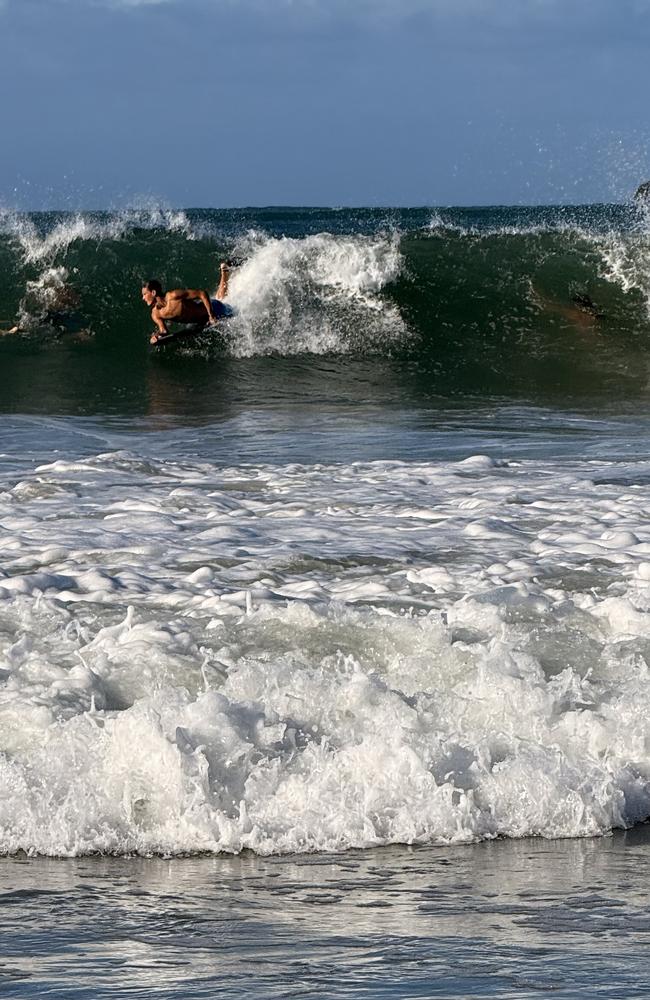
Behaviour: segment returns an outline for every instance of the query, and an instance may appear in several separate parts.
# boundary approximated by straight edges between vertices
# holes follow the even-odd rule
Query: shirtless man
[[[220,282],[215,299],[211,300],[205,289],[175,289],[165,293],[159,281],[155,279],[147,281],[142,287],[142,299],[151,309],[151,317],[157,327],[150,339],[150,344],[156,344],[175,336],[168,331],[167,322],[174,322],[193,325],[198,329],[215,324],[218,319],[232,315],[232,309],[221,300],[227,295],[229,274],[228,265],[223,261],[220,266]]]

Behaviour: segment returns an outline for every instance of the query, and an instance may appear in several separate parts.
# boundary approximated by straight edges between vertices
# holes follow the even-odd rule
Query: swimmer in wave
[[[575,293],[571,295],[570,303],[556,301],[541,294],[535,287],[531,285],[532,298],[538,308],[549,314],[553,314],[560,317],[577,329],[593,328],[597,321],[604,320],[606,316],[586,293]]]
[[[57,334],[65,334],[88,335],[87,323],[79,312],[80,296],[77,290],[67,282],[68,272],[63,268],[51,268],[38,280],[28,283],[25,296],[20,305],[19,317],[9,329],[0,329],[0,335],[51,332]]]
[[[196,333],[233,315],[233,309],[223,301],[227,297],[230,268],[227,262],[222,262],[220,266],[220,282],[215,297],[211,299],[206,290],[185,288],[172,290],[165,292],[157,279],[151,279],[144,284],[141,291],[142,299],[151,310],[151,317],[157,328],[151,336],[150,343],[154,345],[177,338],[181,333],[168,331],[168,323],[191,324],[193,328],[189,333]]]

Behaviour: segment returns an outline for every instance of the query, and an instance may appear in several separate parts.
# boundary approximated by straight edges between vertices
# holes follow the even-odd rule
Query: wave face
[[[166,287],[216,287],[219,260],[235,256],[242,262],[233,273],[229,299],[238,312],[217,337],[206,334],[173,349],[176,358],[215,359],[346,357],[351,363],[383,357],[439,391],[535,395],[543,393],[637,395],[646,392],[650,310],[650,232],[645,214],[629,206],[596,206],[570,209],[383,210],[258,209],[230,211],[140,209],[120,213],[0,215],[0,315],[6,328],[18,320],[23,332],[0,340],[6,376],[0,379],[0,407],[16,407],[17,359],[28,357],[32,372],[48,372],[36,381],[56,411],[75,407],[62,388],[73,368],[76,379],[94,387],[96,406],[106,408],[104,379],[112,380],[127,356],[130,380],[144,379],[152,358],[146,342],[152,325],[140,298],[141,281],[158,276]],[[38,401],[23,396],[23,409],[38,408]],[[90,391],[76,409],[92,408]]]

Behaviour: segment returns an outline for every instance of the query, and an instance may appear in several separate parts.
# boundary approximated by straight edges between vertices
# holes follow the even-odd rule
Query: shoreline
[[[451,848],[383,848],[332,855],[151,859],[1,859],[0,890],[4,962],[0,972],[4,998],[33,996],[36,989],[52,996],[114,997],[114,976],[119,968],[122,997],[149,995],[180,998],[223,996],[434,997],[494,996],[520,998],[552,992],[555,997],[642,997],[648,908],[644,886],[650,870],[650,824],[596,839],[497,841]]]

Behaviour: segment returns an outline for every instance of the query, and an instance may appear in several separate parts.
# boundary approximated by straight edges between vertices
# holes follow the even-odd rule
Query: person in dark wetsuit
[[[150,338],[150,343],[154,345],[175,338],[177,334],[170,332],[167,325],[170,322],[192,324],[197,332],[221,319],[227,318],[233,315],[233,309],[223,301],[228,292],[229,268],[226,262],[220,264],[220,281],[215,298],[211,299],[205,289],[176,289],[164,292],[161,283],[155,279],[148,280],[142,287],[142,299],[151,309],[151,316],[157,328]]]

